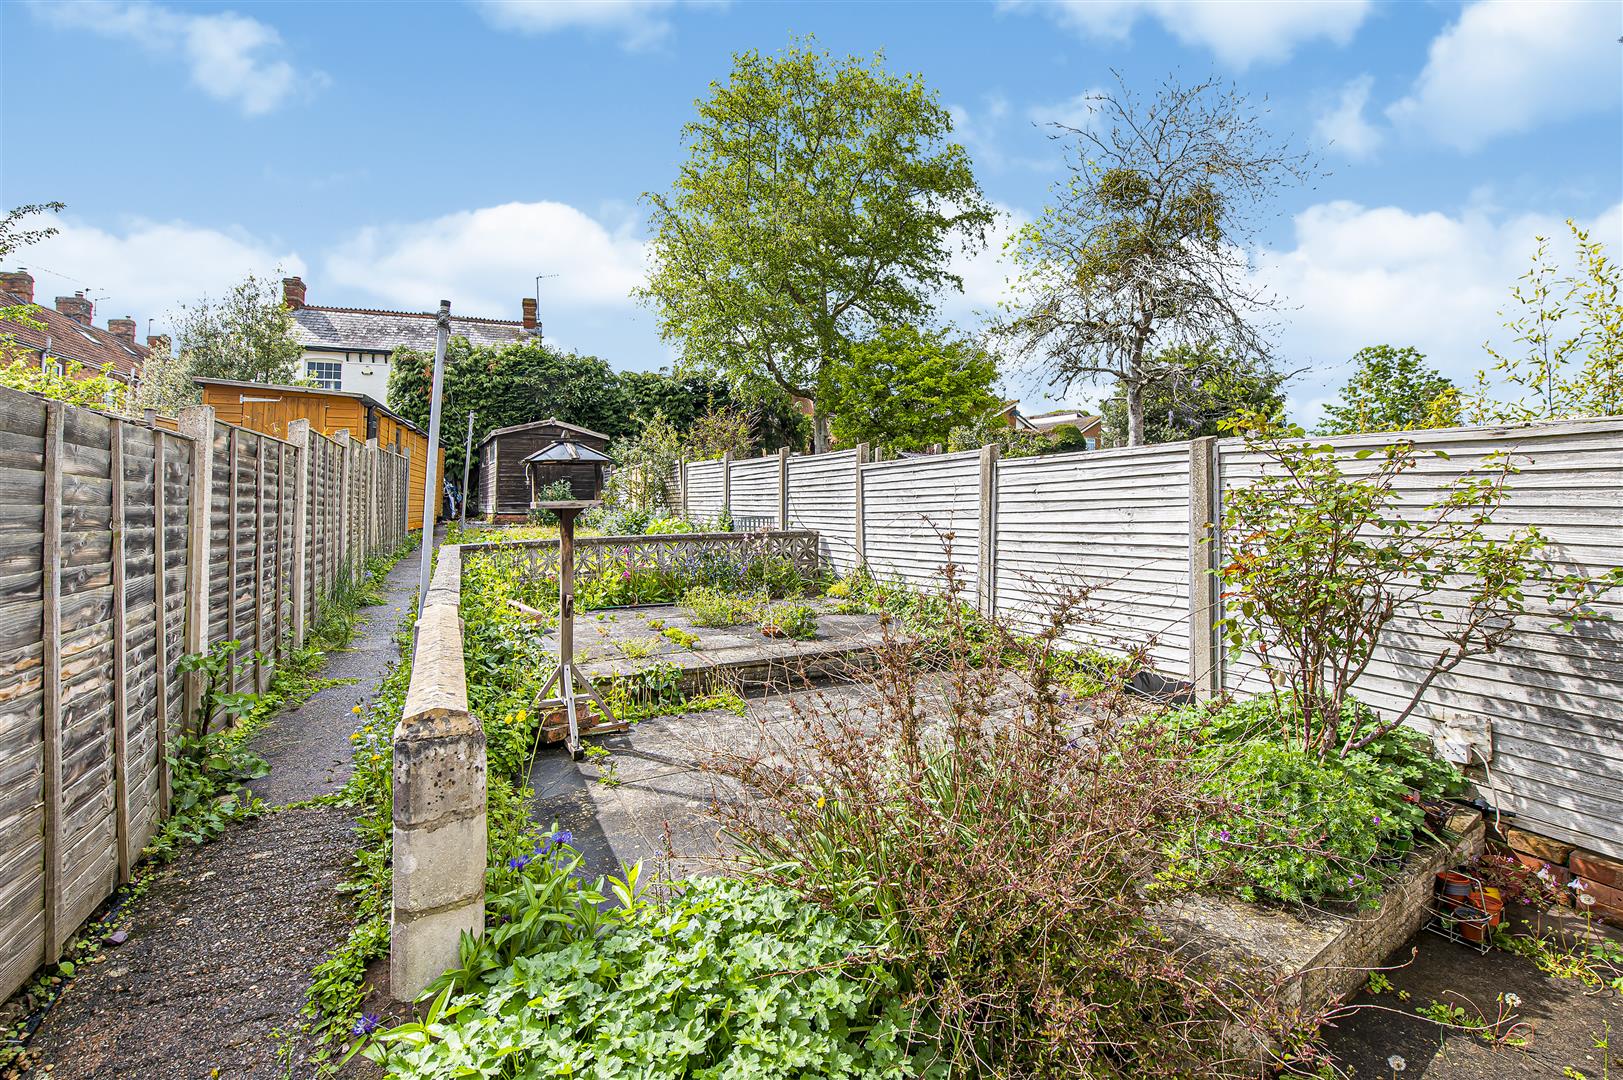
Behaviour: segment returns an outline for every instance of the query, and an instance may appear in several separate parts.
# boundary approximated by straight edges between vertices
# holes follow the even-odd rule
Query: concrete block
[[[482,903],[487,841],[485,816],[480,814],[424,827],[395,829],[393,848],[393,903],[397,914],[426,912],[464,902]]]
[[[465,932],[477,934],[483,930],[484,906],[482,899],[478,902],[419,915],[406,915],[396,911],[391,925],[390,992],[397,1001],[414,1000],[432,980],[458,964],[461,935]]]
[[[396,827],[416,827],[447,819],[484,813],[486,801],[486,748],[484,736],[475,723],[473,732],[427,737],[404,733],[410,721],[402,721],[394,743],[393,789],[394,795],[393,815]]]

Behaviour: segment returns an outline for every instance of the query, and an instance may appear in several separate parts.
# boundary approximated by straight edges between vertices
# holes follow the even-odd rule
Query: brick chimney
[[[534,332],[538,325],[538,318],[537,299],[530,297],[526,297],[521,300],[522,314],[522,325],[524,330]]]
[[[167,335],[148,335],[146,341],[147,347],[151,352],[166,356],[171,355],[171,338]]]
[[[84,295],[83,291],[78,291],[72,296],[66,297],[60,296],[55,299],[55,308],[58,312],[83,325],[90,326],[92,322],[93,306],[92,302]]]
[[[109,318],[107,322],[107,328],[110,333],[132,346],[136,344],[136,322],[130,315],[122,318]]]
[[[34,294],[34,280],[31,274],[24,270],[8,272],[0,272],[0,290],[18,296],[23,303],[32,303]]]
[[[306,286],[301,277],[296,276],[282,279],[284,304],[289,310],[296,311],[306,306]]]

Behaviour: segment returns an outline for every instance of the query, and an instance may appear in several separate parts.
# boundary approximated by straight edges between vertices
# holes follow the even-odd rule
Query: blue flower
[[[573,838],[572,831],[567,830],[560,830],[552,835],[549,842],[559,845],[567,845],[571,843]]]
[[[381,1018],[376,1014],[368,1012],[364,1014],[356,1020],[352,1028],[352,1032],[355,1036],[364,1037],[373,1034],[381,1025]]]
[[[520,871],[524,869],[531,860],[531,856],[525,855],[520,855],[509,859],[508,864],[509,868],[515,871]]]

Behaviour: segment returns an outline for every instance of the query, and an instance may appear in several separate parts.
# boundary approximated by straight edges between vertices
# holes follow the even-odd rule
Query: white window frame
[[[325,359],[307,358],[306,363],[306,377],[316,383],[319,388],[327,390],[342,390],[342,361]],[[328,385],[329,377],[324,371],[331,368],[331,375],[332,385]],[[318,365],[323,369],[323,373],[318,374]]]

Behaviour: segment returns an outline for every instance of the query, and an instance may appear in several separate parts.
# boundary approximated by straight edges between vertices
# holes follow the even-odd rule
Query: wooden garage
[[[377,439],[379,445],[408,456],[411,494],[408,510],[408,529],[421,528],[428,438],[425,432],[368,395],[334,390],[199,377],[204,404],[213,407],[218,420],[285,439],[289,422],[304,418],[319,433],[332,437],[342,430],[357,440]],[[443,484],[444,448],[440,448],[438,473]],[[436,499],[436,516],[442,516],[443,499]]]
[[[488,519],[515,521],[526,519],[530,509],[531,493],[524,460],[560,439],[573,440],[602,453],[607,453],[608,436],[553,418],[498,429],[489,433],[476,449],[474,457],[476,471],[470,485],[478,500],[470,506],[470,512]]]

